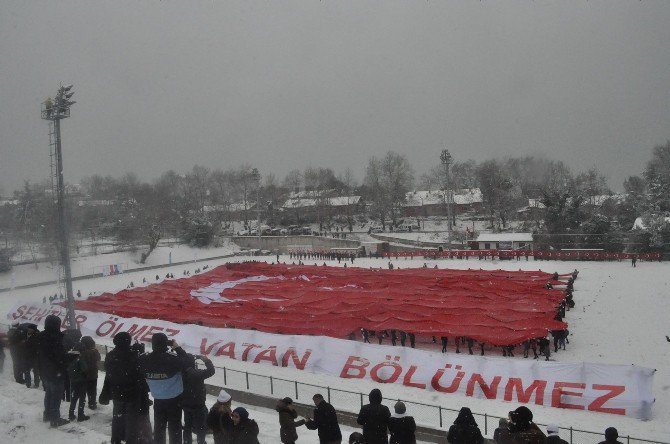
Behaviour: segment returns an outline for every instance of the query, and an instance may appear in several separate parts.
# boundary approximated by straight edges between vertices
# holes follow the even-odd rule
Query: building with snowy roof
[[[533,247],[533,237],[532,233],[482,233],[477,237],[476,242],[480,250],[531,250]]]
[[[450,201],[449,193],[443,190],[427,190],[423,191],[413,191],[406,193],[406,200],[404,206],[404,216],[443,216],[447,214],[446,203]],[[452,191],[453,201],[452,208],[456,215],[458,214],[470,211],[477,211],[481,210],[483,199],[480,188],[472,188],[470,189],[461,189]]]

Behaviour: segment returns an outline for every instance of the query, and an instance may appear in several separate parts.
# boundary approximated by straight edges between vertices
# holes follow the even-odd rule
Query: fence
[[[434,251],[418,250],[416,251],[411,251],[383,253],[383,257],[394,258],[424,258],[428,259],[447,258],[452,258],[467,259],[470,257],[476,257],[481,258],[494,257],[510,259],[515,258],[518,260],[523,257],[528,258],[551,260],[625,260],[634,258],[648,260],[662,260],[662,254],[658,252],[646,253],[622,253],[585,250],[551,251],[529,250],[454,250]]]
[[[355,414],[367,401],[368,395],[363,393],[285,379],[217,366],[214,367],[219,370],[207,382],[212,385],[239,390],[245,390],[256,394],[281,398],[291,395],[295,400],[308,405],[316,393],[322,394],[326,400],[338,410]],[[406,405],[408,413],[414,417],[418,425],[433,428],[448,429],[460,410],[403,399],[385,399],[384,403],[392,410],[396,401],[402,401]],[[560,427],[560,436],[571,444],[588,444],[603,441],[603,432],[596,432],[571,428]],[[500,417],[483,413],[473,413],[484,436],[492,436],[499,423]],[[619,440],[624,444],[670,444],[669,442],[620,435]],[[102,355],[106,355],[108,351],[107,345],[98,347]],[[0,328],[6,330],[10,325],[0,322]],[[536,423],[545,431],[546,424]]]
[[[364,393],[300,382],[296,380],[290,380],[222,367],[214,366],[219,370],[208,382],[212,384],[239,390],[244,390],[258,394],[280,398],[289,396],[302,403],[311,404],[313,394],[319,393],[339,411],[357,413],[362,406],[368,402],[368,394]],[[414,416],[418,425],[434,428],[448,429],[460,410],[420,402],[401,399],[387,399],[383,401],[393,412],[393,404],[399,400],[406,404],[408,414]],[[561,427],[560,436],[571,444],[588,444],[603,441],[603,431],[597,432]],[[483,434],[487,436],[492,436],[499,423],[500,417],[483,413],[473,413]],[[620,435],[619,440],[624,444],[635,444],[639,443],[654,444],[670,444],[666,442]],[[542,429],[546,430],[546,424],[537,423]]]

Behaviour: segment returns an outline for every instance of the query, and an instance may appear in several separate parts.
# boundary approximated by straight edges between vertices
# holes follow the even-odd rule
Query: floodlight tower
[[[453,160],[452,156],[448,150],[444,149],[441,153],[440,158],[441,162],[444,166],[445,170],[445,189],[446,195],[445,197],[447,209],[447,214],[448,222],[447,226],[448,240],[448,248],[451,249],[452,235],[452,212],[451,203],[453,199],[451,192],[450,183],[450,177],[449,170]]]
[[[50,129],[50,144],[53,148],[53,157],[52,168],[56,168],[52,175],[52,180],[55,175],[56,183],[55,191],[57,203],[58,231],[60,246],[60,255],[61,265],[63,269],[67,300],[67,319],[70,328],[77,328],[75,317],[69,247],[69,229],[65,212],[65,185],[63,175],[63,165],[60,126],[60,120],[70,117],[70,107],[77,102],[71,100],[73,94],[71,85],[66,86],[60,86],[53,100],[49,98],[42,103],[41,118],[51,122]]]

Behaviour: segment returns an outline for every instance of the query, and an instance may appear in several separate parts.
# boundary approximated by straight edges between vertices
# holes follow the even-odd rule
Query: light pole
[[[259,251],[261,248],[261,208],[260,204],[261,188],[261,176],[257,168],[253,168],[252,171],[253,180],[256,182],[257,188],[257,200],[256,204],[257,208],[257,229],[258,243]]]
[[[67,305],[67,320],[71,329],[77,327],[75,318],[69,248],[69,230],[65,213],[65,186],[63,174],[63,165],[60,126],[60,120],[70,116],[70,107],[77,102],[70,100],[75,92],[71,92],[72,85],[60,87],[53,101],[49,98],[42,105],[41,118],[52,122],[53,126],[51,143],[54,147],[56,186],[57,204],[58,230],[60,245],[61,266],[63,267],[66,287]]]
[[[451,249],[452,232],[452,228],[451,193],[449,181],[450,178],[449,169],[453,159],[450,153],[447,149],[443,149],[440,155],[441,162],[444,166],[445,170],[445,195],[447,211],[448,225],[447,223],[448,243],[448,248]]]

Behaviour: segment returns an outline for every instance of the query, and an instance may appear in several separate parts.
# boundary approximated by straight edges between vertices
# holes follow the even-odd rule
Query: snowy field
[[[41,413],[43,409],[43,390],[34,388],[30,389],[11,380],[11,371],[6,371],[0,379],[0,436],[6,437],[1,442],[67,444],[106,444],[110,442],[112,411],[112,404],[105,406],[99,405],[96,411],[85,410],[91,419],[84,422],[74,422],[57,429],[50,428],[48,423],[41,422]],[[279,443],[279,431],[278,414],[274,410],[237,403],[233,401],[233,407],[245,407],[250,413],[250,417],[258,423],[260,432],[258,438],[261,444]],[[298,428],[299,443],[318,443],[318,435],[316,430],[312,431],[303,426]],[[357,430],[351,427],[341,426],[342,433],[345,438]],[[211,407],[215,402],[217,397],[207,396],[206,406]],[[64,402],[61,405],[61,414],[66,417],[69,404]],[[99,390],[101,389],[103,378],[98,378]],[[213,438],[209,434],[207,441],[212,444]],[[153,418],[153,411],[149,414]],[[420,441],[416,444],[425,444]]]
[[[587,262],[450,260],[425,261],[417,258],[394,260],[395,268],[420,267],[425,262],[430,267],[501,269],[518,270],[541,269],[548,272],[566,273],[576,268],[581,271],[575,285],[575,308],[565,314],[571,332],[569,348],[552,356],[558,361],[630,364],[658,369],[654,379],[653,393],[656,398],[652,420],[646,421],[607,414],[532,406],[536,421],[543,424],[556,423],[561,426],[600,432],[609,426],[617,427],[621,435],[670,442],[670,346],[664,336],[670,332],[668,324],[670,268],[667,263],[639,262],[637,268],[632,268],[629,262]],[[410,400],[455,409],[465,405],[475,412],[503,416],[518,405],[501,401],[483,400],[423,391],[396,385],[386,385],[382,388],[385,398]],[[260,364],[252,364],[219,358],[214,365],[309,383],[366,393],[378,384],[363,381],[345,380]],[[121,290],[132,280],[137,287],[145,277],[148,283],[154,283],[156,274],[162,278],[169,271],[179,278],[185,269],[193,270],[207,264],[214,266],[222,264],[224,259],[200,263],[170,267],[115,276],[76,281],[73,287],[84,295]],[[61,291],[55,285],[0,293],[0,309],[5,313],[17,302],[41,302],[43,297]],[[5,384],[2,388],[2,428],[30,410],[23,402],[13,405],[11,399],[23,399]],[[16,270],[15,281],[27,273],[36,281],[51,279],[48,269],[41,267],[37,270]],[[97,419],[91,423],[90,439],[81,442],[104,442],[105,428],[95,426]],[[354,265],[361,267],[386,267],[387,260],[359,259]],[[196,252],[179,247],[181,260],[173,252],[173,261],[194,259]],[[224,254],[225,249],[197,250],[200,258]],[[149,259],[158,262],[166,260],[166,251],[158,251]],[[120,252],[115,261],[132,263],[135,258]],[[276,422],[273,411],[264,413],[260,408],[259,416],[267,415],[269,427]],[[9,287],[11,276],[0,274],[0,287]],[[445,417],[445,430],[454,418],[447,413]],[[574,442],[599,442],[598,436]],[[275,435],[269,433],[267,442],[277,442]],[[420,412],[407,411],[412,414],[421,422]],[[243,261],[245,257],[234,257],[229,261]],[[291,262],[287,256],[281,256],[281,262]],[[337,261],[327,261],[328,265],[337,266]],[[93,265],[97,258],[87,258]],[[19,431],[17,436],[31,436]],[[22,442],[35,442],[32,437]],[[276,260],[273,256],[266,259],[270,262]],[[110,263],[106,254],[103,262]],[[33,418],[39,414],[29,411]],[[313,441],[301,438],[304,443]]]

